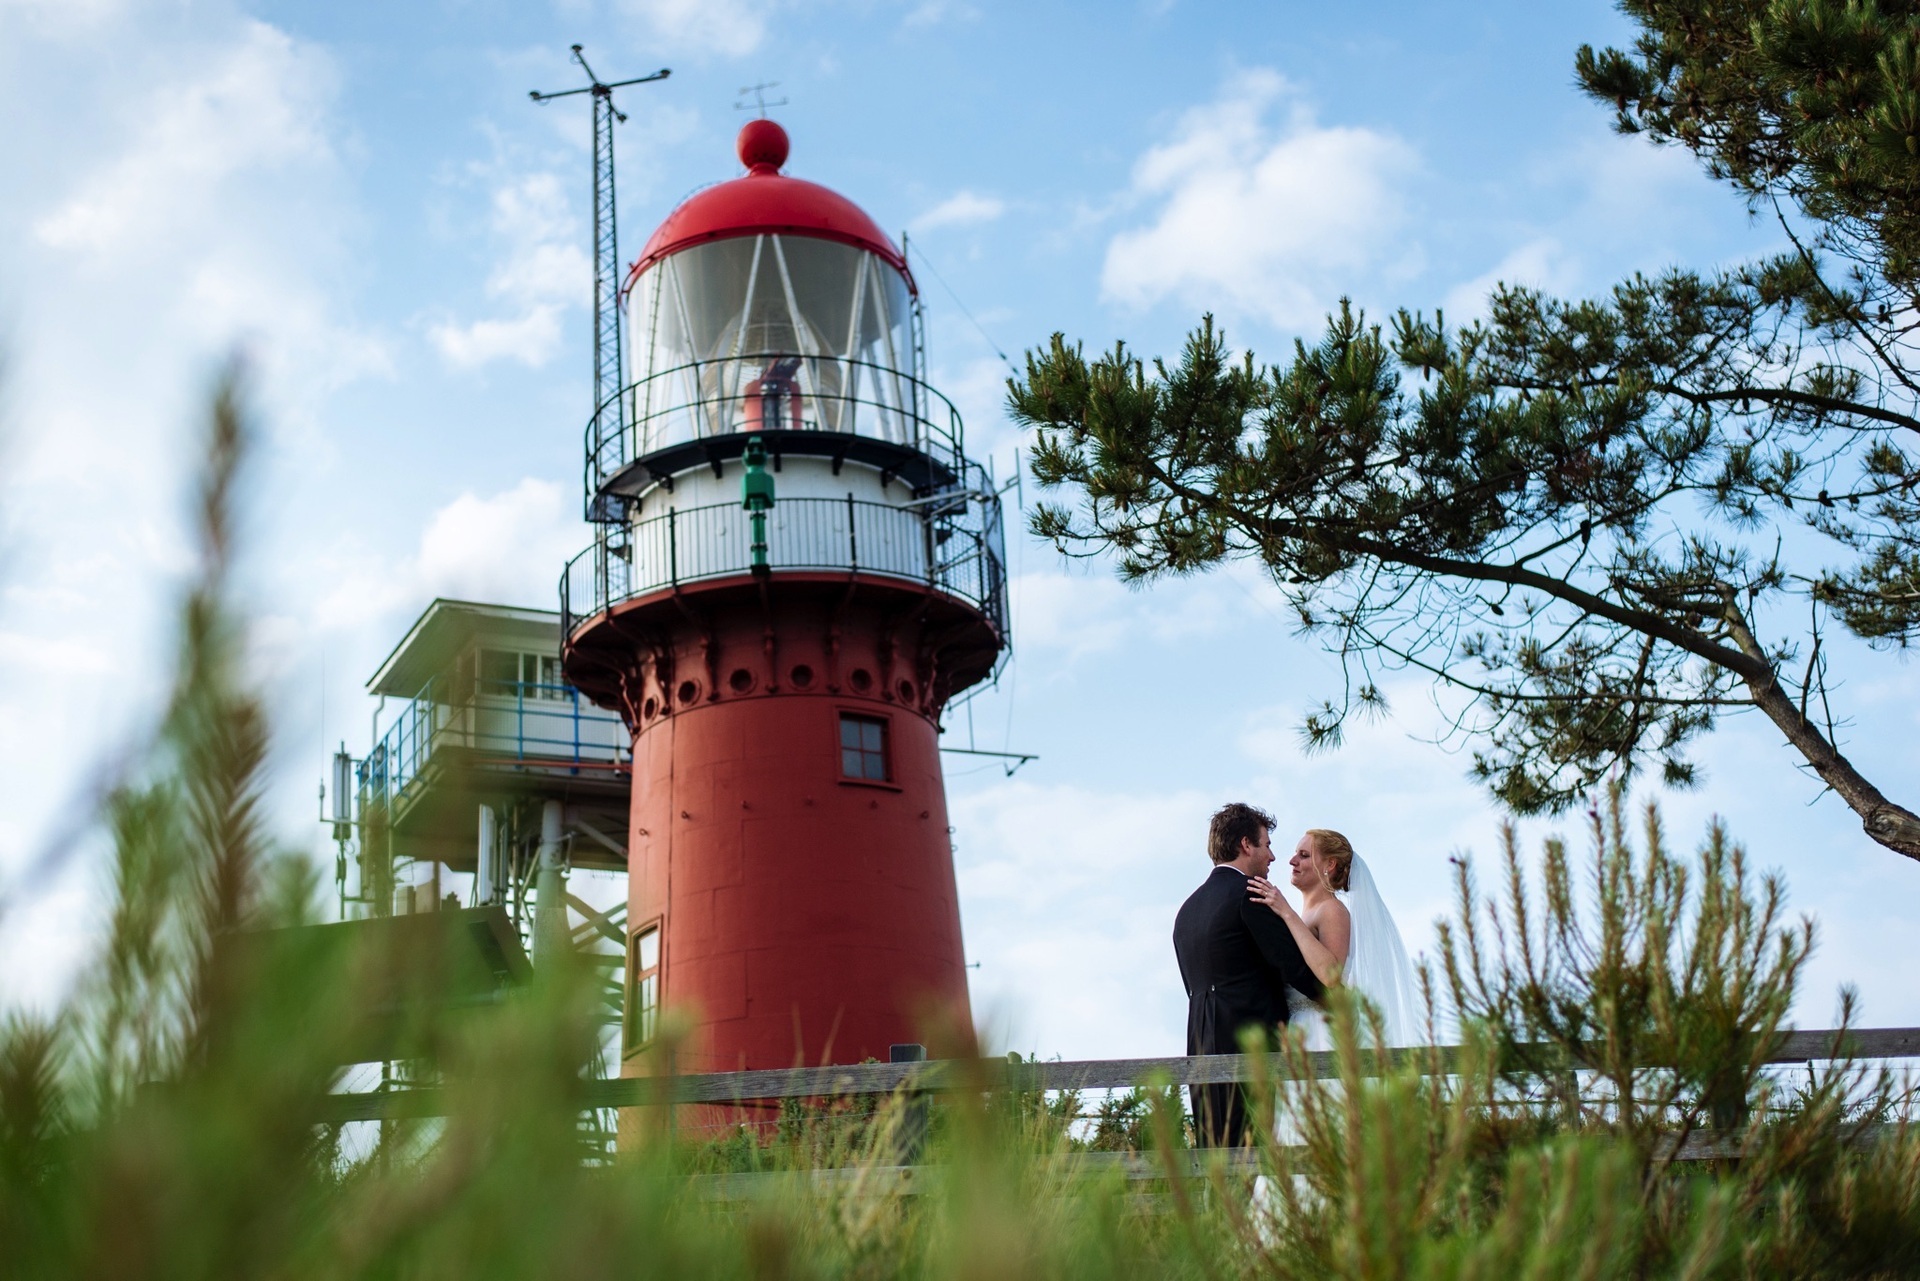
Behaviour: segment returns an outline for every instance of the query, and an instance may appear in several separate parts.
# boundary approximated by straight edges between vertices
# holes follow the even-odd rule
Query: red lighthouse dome
[[[628,275],[628,287],[659,260],[679,251],[712,241],[766,234],[787,234],[839,242],[875,253],[906,278],[909,289],[916,288],[903,255],[866,212],[850,200],[827,187],[781,173],[790,149],[786,131],[773,120],[755,119],[741,129],[736,150],[748,174],[699,191],[673,210],[654,232]]]

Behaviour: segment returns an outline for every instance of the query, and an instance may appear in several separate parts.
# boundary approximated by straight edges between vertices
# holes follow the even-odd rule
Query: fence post
[[[895,1135],[894,1153],[895,1163],[901,1165],[915,1165],[923,1157],[928,1129],[928,1105],[925,1091],[909,1088],[904,1092],[903,1105]],[[917,1063],[926,1061],[925,1045],[915,1043],[890,1045],[889,1063]]]
[[[670,508],[668,514],[670,581],[673,586],[677,587],[678,583],[677,562],[677,525],[676,520],[677,508]]]
[[[853,495],[849,493],[846,500],[849,524],[850,569],[858,569],[856,510]]]

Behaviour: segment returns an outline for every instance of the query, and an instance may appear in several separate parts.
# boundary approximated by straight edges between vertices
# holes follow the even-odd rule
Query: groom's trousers
[[[1236,1082],[1189,1086],[1189,1101],[1192,1109],[1197,1147],[1238,1147],[1246,1142],[1248,1103],[1245,1086]],[[1221,1054],[1241,1052],[1238,1034],[1243,1028],[1263,1027],[1271,1039],[1272,1027],[1262,1019],[1246,1017],[1248,1011],[1211,987],[1192,1003],[1189,1054]]]
[[[1200,1147],[1238,1147],[1244,1144],[1246,1137],[1246,1100],[1243,1087],[1237,1084],[1190,1085],[1189,1094],[1195,1122],[1196,1145]]]

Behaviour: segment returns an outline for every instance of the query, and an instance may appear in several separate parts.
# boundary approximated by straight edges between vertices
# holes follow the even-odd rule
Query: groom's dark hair
[[[1263,810],[1244,803],[1234,802],[1224,806],[1212,816],[1207,849],[1214,864],[1231,862],[1240,855],[1242,840],[1257,842],[1262,831],[1271,831],[1275,826],[1275,819]]]

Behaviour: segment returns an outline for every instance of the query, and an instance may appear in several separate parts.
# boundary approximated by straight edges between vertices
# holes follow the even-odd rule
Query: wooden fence
[[[666,1104],[721,1104],[801,1098],[825,1098],[891,1094],[904,1085],[920,1091],[939,1092],[978,1088],[1044,1091],[1129,1089],[1156,1081],[1184,1086],[1248,1081],[1252,1066],[1248,1056],[1233,1055],[1021,1063],[1004,1059],[928,1061],[764,1070],[710,1074],[624,1078],[583,1082],[581,1109],[615,1109]],[[1789,1065],[1831,1060],[1843,1054],[1862,1061],[1920,1057],[1920,1027],[1797,1031],[1785,1033],[1765,1063]],[[330,1095],[319,1119],[323,1124],[445,1116],[446,1096],[440,1088],[430,1087],[395,1091]],[[1416,1049],[1368,1054],[1372,1069],[1403,1062],[1426,1064],[1430,1050]],[[1326,1050],[1308,1054],[1317,1077],[1337,1075],[1336,1055]],[[1443,1068],[1453,1062],[1455,1047],[1440,1047]],[[1278,1056],[1269,1060],[1269,1069],[1281,1067]]]

